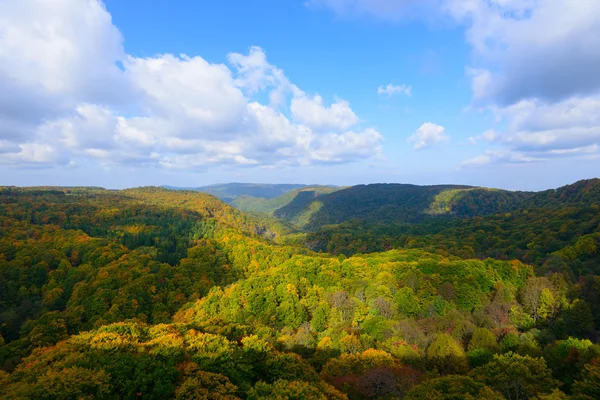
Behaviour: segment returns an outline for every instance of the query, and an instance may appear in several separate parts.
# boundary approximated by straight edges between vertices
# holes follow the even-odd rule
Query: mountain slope
[[[187,301],[206,295],[213,285],[231,283],[242,277],[249,266],[245,251],[251,248],[259,252],[258,258],[267,256],[277,260],[279,247],[273,246],[275,250],[268,252],[273,239],[294,232],[285,223],[242,213],[211,195],[196,192],[174,191],[157,188],[142,188],[119,191],[78,188],[0,188],[0,368],[12,369],[21,356],[27,355],[34,347],[51,345],[71,334],[109,323],[132,319],[154,323],[166,322]],[[306,249],[287,247],[284,257]]]
[[[290,222],[294,222],[291,218],[287,220],[286,215],[293,213],[293,210],[304,207],[313,200],[322,195],[331,193],[340,189],[336,187],[322,186],[312,186],[293,190],[274,198],[254,197],[245,195],[239,197],[230,203],[231,205],[243,211],[252,212],[258,212],[273,216]]]
[[[273,212],[274,216],[309,230],[313,230],[325,225],[336,224],[355,219],[372,222],[402,222],[417,223],[429,217],[442,215],[463,217],[496,213],[512,210],[532,195],[528,193],[497,190],[457,185],[422,186],[401,184],[372,184],[355,186],[320,195],[313,199],[308,195],[298,196],[286,206]]]
[[[398,220],[351,220],[337,225],[323,226],[306,235],[304,242],[310,249],[344,255],[382,251],[392,248],[419,248],[442,254],[450,254],[468,258],[475,257],[479,258],[516,259],[532,264],[544,271],[563,272],[573,277],[600,273],[600,179],[582,181],[553,190],[534,193],[509,192],[483,189],[450,190],[439,194],[428,211],[432,215],[414,223]],[[457,210],[452,214],[463,218],[438,218],[440,213],[432,212],[440,209],[444,211]]]
[[[587,206],[600,203],[600,179],[596,178],[595,179],[581,180],[572,184],[555,189],[535,193],[528,202],[524,206],[539,208],[556,208],[568,206]]]
[[[420,223],[431,218],[448,217],[469,218],[511,212],[524,209],[538,208],[553,209],[564,207],[580,207],[600,203],[600,179],[582,181],[553,190],[538,192],[511,191],[458,185],[446,185],[424,186],[401,184],[382,184],[360,185],[327,192],[327,191],[298,190],[272,200],[262,200],[242,198],[233,204],[245,210],[262,211],[307,230],[314,230],[326,225],[343,223],[354,219],[374,223]]]

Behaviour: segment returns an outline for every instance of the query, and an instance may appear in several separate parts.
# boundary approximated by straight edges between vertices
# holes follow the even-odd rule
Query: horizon
[[[308,182],[346,186],[387,182],[421,185],[452,184],[532,191],[547,190],[597,176],[600,163],[600,3],[586,0],[564,4],[553,1],[367,0],[225,1],[214,3],[182,3],[104,0],[27,0],[0,4],[0,186],[94,186],[115,189],[145,186],[199,187],[225,182]]]
[[[451,183],[417,184],[401,182],[383,182],[361,183],[350,185],[326,184],[316,184],[294,183],[284,182],[280,183],[250,182],[225,182],[194,186],[177,186],[162,184],[164,185],[148,185],[124,187],[117,188],[92,185],[4,185],[0,184],[0,188],[14,187],[19,188],[80,188],[96,188],[115,191],[148,187],[160,188],[170,190],[193,190],[202,191],[197,189],[231,185],[270,185],[274,186],[283,185],[296,185],[310,188],[319,186],[336,187],[344,189],[356,186],[381,185],[409,185],[426,187],[427,186],[469,186],[473,188],[500,190],[515,192],[542,192],[550,190],[554,190],[584,181],[598,180],[600,177],[592,177],[577,180],[563,185],[536,190],[527,190],[485,186],[466,185]]]

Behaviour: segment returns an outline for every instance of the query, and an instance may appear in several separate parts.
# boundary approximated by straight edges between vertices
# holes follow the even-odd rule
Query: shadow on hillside
[[[425,215],[423,211],[427,210],[437,195],[443,191],[453,189],[466,189],[471,187],[465,186],[442,185],[436,186],[421,186],[402,184],[374,184],[354,186],[325,195],[318,196],[314,203],[315,194],[311,192],[302,192],[288,205],[276,211],[275,216],[289,221],[300,220],[300,225],[307,229],[315,229],[327,224],[337,224],[354,218],[369,221],[380,221],[419,222]]]

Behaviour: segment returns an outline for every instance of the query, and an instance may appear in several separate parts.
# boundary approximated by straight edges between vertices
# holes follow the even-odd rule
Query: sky
[[[150,0],[0,0],[0,185],[50,185],[119,188],[152,185],[193,186],[230,182],[332,184],[343,185],[383,182],[423,184],[465,184],[517,190],[541,190],[600,176],[600,0],[226,0],[184,1]]]

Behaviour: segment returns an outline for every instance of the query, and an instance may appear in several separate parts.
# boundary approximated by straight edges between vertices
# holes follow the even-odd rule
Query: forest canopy
[[[0,397],[11,399],[97,398],[258,399],[480,399],[591,399],[599,397],[600,346],[596,345],[600,322],[600,279],[597,275],[600,218],[599,181],[584,181],[552,192],[519,193],[464,187],[368,186],[345,189],[301,188],[265,202],[257,201],[268,213],[244,213],[206,193],[147,188],[112,191],[99,188],[0,188]],[[304,208],[329,215],[318,227]],[[356,218],[346,220],[347,209],[354,210]],[[315,201],[322,201],[319,210],[309,209]]]

